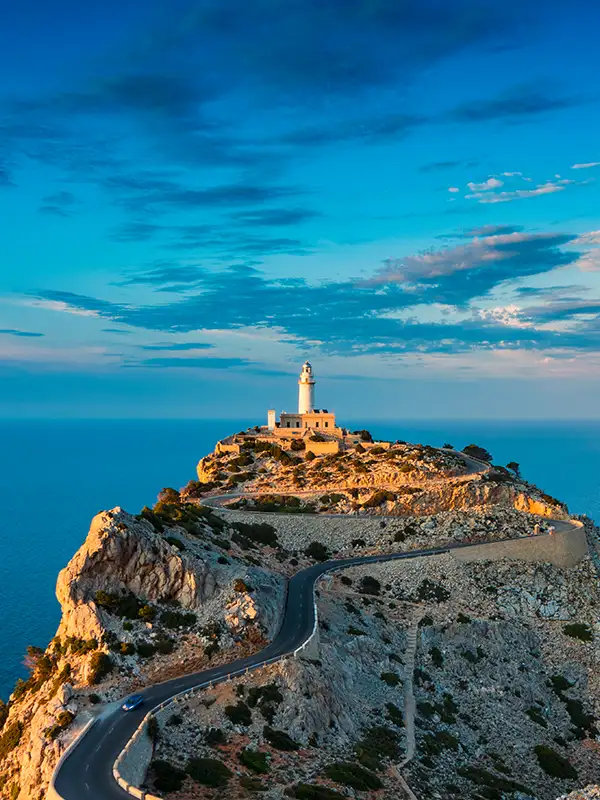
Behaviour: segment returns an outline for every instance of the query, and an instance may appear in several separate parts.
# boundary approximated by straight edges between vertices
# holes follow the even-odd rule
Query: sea
[[[218,439],[254,424],[254,420],[204,420],[104,420],[74,421],[0,420],[0,698],[7,699],[17,678],[27,676],[23,661],[27,645],[45,646],[56,631],[61,614],[54,592],[57,574],[84,541],[92,517],[101,510],[119,505],[133,514],[154,502],[160,489],[168,485],[178,489],[194,477],[198,459],[213,449]],[[369,423],[357,420],[346,423],[352,429],[368,428],[376,438],[407,441],[438,446],[448,443],[459,449],[472,442],[490,450],[495,464],[519,463],[524,477],[567,503],[573,513],[586,514],[600,523],[600,421],[434,421],[380,420]]]

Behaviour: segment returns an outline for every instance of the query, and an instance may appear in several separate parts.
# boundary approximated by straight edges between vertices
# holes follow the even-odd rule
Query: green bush
[[[548,726],[548,722],[542,714],[540,708],[537,706],[532,706],[526,710],[527,716],[534,722],[545,728],[549,727]]]
[[[226,765],[221,761],[215,759],[203,758],[194,758],[188,762],[186,770],[191,778],[202,785],[218,788],[227,785],[232,773]]]
[[[143,658],[147,658],[151,657],[156,653],[156,649],[153,643],[147,642],[140,642],[136,644],[136,649],[139,656]]]
[[[110,656],[106,653],[102,651],[95,651],[91,656],[88,675],[88,684],[93,685],[98,684],[102,679],[110,673],[113,668],[113,662]]]
[[[340,793],[327,787],[321,785],[300,783],[294,787],[294,797],[298,800],[338,800],[343,797]]]
[[[360,583],[359,591],[364,594],[379,595],[381,587],[380,582],[375,578],[371,576],[364,576]]]
[[[352,788],[358,791],[378,790],[384,785],[377,775],[363,767],[359,764],[350,762],[337,762],[326,767],[325,772],[326,777],[335,782]]]
[[[363,508],[375,508],[381,506],[384,502],[396,500],[396,496],[393,492],[385,490],[376,491],[376,492],[362,504]]]
[[[462,624],[467,624],[471,622],[471,617],[465,615],[461,612],[457,615],[456,622]]]
[[[320,562],[324,562],[330,558],[329,551],[325,545],[314,540],[305,550],[305,555],[308,557]]]
[[[252,523],[236,522],[232,527],[236,530],[238,534],[246,540],[250,542],[272,547],[278,547],[278,541],[276,529],[267,523]]]
[[[261,713],[269,723],[272,723],[277,709],[283,700],[283,696],[275,683],[271,683],[260,687],[251,687],[248,692],[248,705],[251,709],[257,707]]]
[[[533,792],[525,786],[504,776],[497,775],[490,771],[480,767],[471,765],[458,767],[457,771],[458,775],[466,778],[479,786],[488,788],[488,792],[484,795],[480,791],[479,796],[486,797],[500,798],[502,793],[509,793],[520,792],[527,795],[533,795]],[[495,793],[490,793],[490,790],[495,790]]]
[[[450,598],[450,592],[440,585],[428,579],[424,579],[419,586],[416,593],[418,599],[422,601],[431,601],[442,602]]]
[[[260,792],[267,791],[268,787],[258,778],[253,776],[242,776],[239,781],[240,786],[245,789],[251,792]]]
[[[482,461],[489,462],[493,461],[492,455],[484,448],[478,446],[474,444],[470,444],[463,448],[462,452],[471,457]]]
[[[164,540],[172,546],[179,550],[185,550],[186,548],[184,543],[179,539],[175,537],[171,536],[167,536]]]
[[[380,674],[380,679],[385,682],[388,686],[395,687],[401,683],[400,677],[396,673],[390,672],[384,672]]]
[[[347,630],[348,635],[353,635],[358,636],[367,635],[367,631],[358,628],[352,625],[350,625]]]
[[[205,732],[204,739],[206,744],[212,747],[222,745],[226,743],[227,739],[222,729],[218,728],[210,728]]]
[[[181,790],[186,774],[184,771],[163,760],[153,760],[150,765],[154,775],[153,783],[157,790],[168,793],[169,792]]]
[[[125,656],[129,655],[133,655],[135,652],[135,644],[126,642],[121,642],[120,647],[120,653]]]
[[[266,774],[269,770],[269,766],[267,754],[258,750],[246,749],[239,753],[239,762],[254,772],[261,774]]]
[[[430,649],[430,654],[433,664],[437,667],[442,667],[444,662],[443,655],[441,651],[438,647],[435,646]]]
[[[394,703],[388,702],[390,703],[386,703],[385,707],[388,713],[388,719],[396,725],[400,727],[404,727],[404,720],[402,711]]]
[[[573,624],[568,624],[563,627],[563,632],[570,637],[579,639],[585,642],[591,642],[593,639],[593,633],[591,627],[585,623],[571,623]]]
[[[252,715],[249,707],[244,702],[240,701],[235,706],[231,705],[226,705],[224,712],[231,722],[236,725],[249,726],[252,722]]]
[[[19,743],[23,729],[20,721],[16,721],[8,726],[0,736],[0,760],[7,756]]]
[[[566,758],[557,753],[551,748],[545,745],[538,745],[534,748],[540,768],[549,776],[559,778],[577,779],[578,775],[575,769]]]
[[[375,725],[367,728],[364,733],[362,738],[356,746],[355,751],[358,760],[365,766],[370,769],[381,769],[381,760],[388,758],[393,760],[398,758],[400,754],[399,734],[393,729],[386,726]]]
[[[183,612],[168,609],[161,612],[160,617],[160,623],[170,629],[175,629],[185,627],[189,627],[193,625],[197,622],[197,618],[195,614],[191,612]]]
[[[283,751],[294,751],[298,750],[300,746],[286,733],[283,731],[274,729],[267,725],[263,729],[263,734],[266,740],[276,749]]]

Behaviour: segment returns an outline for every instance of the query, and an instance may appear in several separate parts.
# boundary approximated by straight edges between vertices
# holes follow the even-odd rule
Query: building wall
[[[307,452],[312,452],[316,455],[325,455],[339,452],[340,448],[339,442],[337,440],[322,442],[314,442],[307,439],[305,442],[305,448]]]

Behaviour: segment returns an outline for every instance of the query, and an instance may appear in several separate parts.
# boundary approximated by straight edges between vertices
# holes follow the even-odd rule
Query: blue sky
[[[318,373],[318,404],[333,406],[341,417],[597,417],[600,413],[600,166],[597,32],[600,10],[591,3],[406,0],[211,0],[85,4],[68,0],[29,0],[6,10],[0,34],[0,68],[6,77],[0,96],[0,414],[6,416],[224,416],[261,418],[266,407],[294,408],[296,372],[307,355]]]

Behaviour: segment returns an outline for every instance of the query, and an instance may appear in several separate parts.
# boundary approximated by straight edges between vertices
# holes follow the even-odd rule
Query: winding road
[[[183,691],[228,679],[229,675],[251,670],[293,654],[311,635],[316,624],[314,598],[315,583],[322,574],[351,566],[440,555],[457,549],[477,546],[482,543],[452,544],[435,548],[331,560],[308,567],[295,574],[289,582],[282,624],[277,637],[259,653],[219,666],[148,687],[140,693],[145,697],[145,705],[133,712],[125,713],[119,708],[107,710],[99,716],[59,764],[54,774],[49,797],[71,800],[123,800],[132,796],[118,786],[113,776],[114,763],[148,711]],[[558,531],[573,529],[574,525],[570,522],[549,520]],[[214,497],[211,504],[219,507],[224,497]]]

